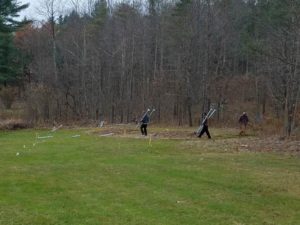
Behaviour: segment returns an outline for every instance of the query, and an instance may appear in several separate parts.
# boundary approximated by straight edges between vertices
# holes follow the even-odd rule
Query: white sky
[[[41,11],[45,11],[45,3],[49,0],[17,0],[18,3],[23,4],[29,3],[30,4],[28,8],[20,12],[20,20],[24,18],[26,15],[27,19],[28,19],[41,21],[46,19],[45,15],[41,15]],[[57,10],[58,14],[65,14],[69,12],[71,8],[75,9],[80,13],[88,11],[88,13],[92,4],[97,0],[54,0],[55,2],[55,7],[58,11]],[[108,3],[111,4],[114,2],[118,2],[120,0],[107,0]],[[142,2],[145,0],[138,0]]]
[[[47,1],[48,0],[16,0],[21,4],[25,4],[29,3],[29,7],[26,9],[20,12],[20,19],[22,19],[26,16],[29,19],[33,20],[37,20],[42,21],[40,20],[45,20],[47,16],[45,15],[45,5]],[[64,13],[68,11],[67,6],[70,6],[70,0],[55,0],[55,8],[63,13]],[[75,0],[75,2],[77,2],[86,1],[88,0]],[[44,15],[41,14],[43,14],[44,12]]]
[[[45,20],[47,16],[45,14],[45,6],[48,0],[17,0],[20,4],[24,4],[29,3],[29,7],[21,12],[20,13],[20,19],[24,18],[25,16],[29,19],[34,20]],[[57,15],[56,16],[70,12],[70,8],[79,7],[76,9],[80,12],[83,8],[84,9],[88,8],[88,4],[93,2],[96,0],[54,0],[54,4],[57,11]]]
[[[17,1],[21,4],[25,4],[28,3],[30,4],[28,8],[24,10],[20,13],[20,19],[24,18],[25,16],[29,19],[41,19],[41,16],[39,16],[36,9],[39,5],[39,0],[19,0]]]

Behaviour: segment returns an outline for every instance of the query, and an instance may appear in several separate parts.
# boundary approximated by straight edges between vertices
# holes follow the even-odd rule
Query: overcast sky
[[[20,14],[21,18],[23,18],[25,16],[30,19],[36,19],[41,17],[37,14],[36,9],[37,8],[39,4],[39,0],[19,0],[17,1],[21,3],[22,4],[24,4],[29,3],[30,5],[27,9],[23,10]]]
[[[45,11],[45,2],[48,0],[17,0],[20,4],[24,4],[28,3],[30,4],[28,8],[22,11],[20,14],[21,20],[25,15],[28,19],[35,20],[42,20],[46,19],[45,16],[46,15],[42,16],[38,11],[38,10]],[[72,5],[70,0],[56,0],[55,3],[55,8],[58,9],[59,14],[67,13]],[[86,0],[77,0],[73,1],[78,3],[80,8],[82,8],[86,5],[88,1]]]
[[[29,3],[29,7],[21,12],[20,13],[20,20],[24,18],[25,16],[29,19],[34,20],[45,20],[47,16],[46,15],[42,16],[41,11],[45,11],[45,2],[49,1],[47,0],[17,0],[20,4],[24,4]],[[68,13],[71,9],[75,7],[71,2],[76,2],[77,5],[76,5],[78,12],[82,12],[82,10],[86,11],[84,10],[90,9],[88,3],[89,2],[94,2],[95,0],[88,1],[86,0],[76,0],[72,1],[68,0],[55,0],[55,8],[59,10],[57,11],[59,15]],[[111,0],[108,2],[119,2],[116,0]],[[38,10],[41,10],[39,14]]]
[[[38,10],[43,11],[45,11],[45,5],[46,4],[42,3],[48,0],[16,0],[21,4],[25,4],[29,3],[29,7],[26,9],[20,12],[20,19],[24,18],[25,16],[29,19],[34,20],[45,20],[46,15],[43,16]],[[63,10],[63,9],[67,11],[66,7],[68,0],[57,0],[56,2],[55,0],[55,5],[60,5],[61,10]],[[86,0],[82,0],[84,1]],[[64,10],[63,12],[65,12]]]

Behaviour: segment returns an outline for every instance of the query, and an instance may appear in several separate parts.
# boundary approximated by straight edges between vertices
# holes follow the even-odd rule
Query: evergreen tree
[[[20,22],[15,19],[19,16],[18,13],[22,10],[28,7],[28,4],[20,5],[17,1],[13,0],[1,0],[0,3],[0,82],[5,85],[8,83],[12,83],[16,82],[21,69],[18,63],[18,54],[13,42],[13,32],[28,22],[25,20]]]
[[[3,33],[10,33],[14,31],[26,23],[26,21],[18,22],[15,18],[19,17],[19,15],[18,13],[24,9],[25,9],[30,5],[26,4],[21,5],[15,0],[1,0],[0,3],[0,32]]]
[[[94,11],[92,12],[92,16],[94,20],[93,22],[101,27],[103,26],[108,15],[108,8],[106,0],[98,0],[95,4]]]

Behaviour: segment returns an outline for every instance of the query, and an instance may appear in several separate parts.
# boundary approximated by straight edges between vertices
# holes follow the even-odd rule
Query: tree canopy
[[[164,122],[172,120],[180,125],[186,123],[192,124],[196,122],[199,110],[205,111],[213,104],[217,109],[217,120],[225,123],[232,118],[232,112],[254,107],[256,121],[262,121],[268,111],[283,121],[288,134],[299,124],[300,83],[300,0],[181,0],[117,1],[95,0],[84,6],[73,0],[74,10],[68,15],[63,15],[58,18],[59,10],[52,4],[51,15],[42,26],[29,29],[22,43],[22,49],[31,56],[32,62],[28,64],[31,74],[31,81],[46,88],[38,90],[45,99],[38,112],[45,111],[45,119],[66,117],[83,118],[94,118],[103,115],[111,122],[130,122],[135,111],[140,111],[147,105],[156,105],[158,121]],[[11,31],[21,25],[12,19],[16,12],[24,7],[11,0],[0,3],[14,9],[1,11],[0,29],[11,35]],[[16,61],[11,52],[2,47],[2,60],[6,58],[6,63]],[[6,75],[14,73],[12,67],[6,67]],[[11,45],[5,44],[6,48]]]

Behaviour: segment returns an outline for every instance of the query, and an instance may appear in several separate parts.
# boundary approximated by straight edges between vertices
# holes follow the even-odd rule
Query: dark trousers
[[[142,135],[148,136],[147,135],[147,124],[142,124],[140,128],[141,130]]]
[[[204,125],[198,137],[201,138],[201,137],[205,132],[210,140],[211,137],[208,129],[208,126],[206,125]]]
[[[245,135],[246,133],[247,123],[240,123],[240,131],[239,135]]]

